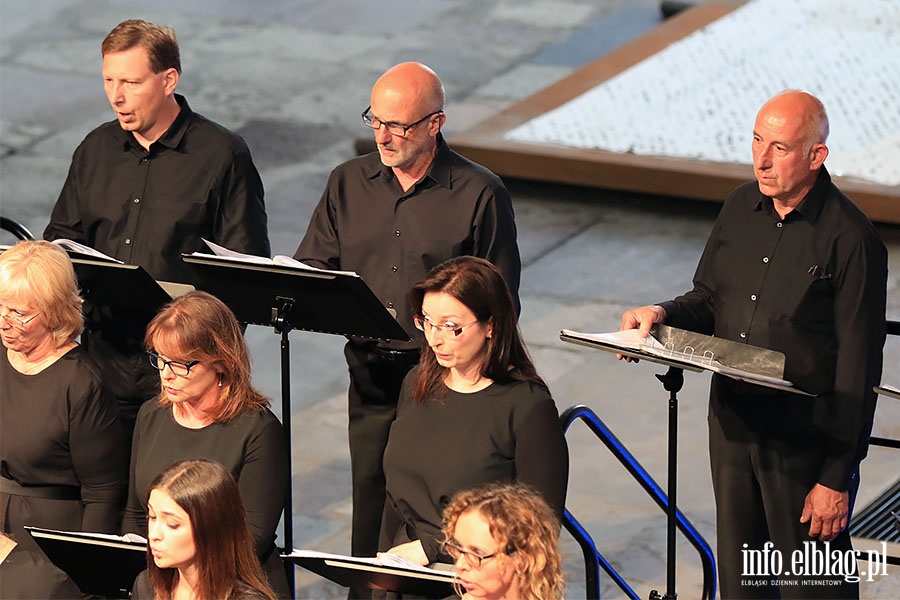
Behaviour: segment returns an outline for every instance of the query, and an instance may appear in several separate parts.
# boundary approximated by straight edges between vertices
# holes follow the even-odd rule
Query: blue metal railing
[[[591,409],[583,405],[577,405],[567,408],[559,417],[564,431],[577,419],[582,420],[626,469],[664,512],[668,506],[667,496],[651,476],[613,433]],[[590,600],[600,600],[600,566],[630,598],[636,600],[640,598],[601,554],[590,535],[567,509],[564,515],[564,527],[578,541],[584,555],[586,576],[586,597]],[[710,546],[696,529],[679,510],[677,513],[676,526],[687,538],[695,548],[700,556],[703,572],[703,600],[712,600],[715,596],[717,582],[714,556]]]

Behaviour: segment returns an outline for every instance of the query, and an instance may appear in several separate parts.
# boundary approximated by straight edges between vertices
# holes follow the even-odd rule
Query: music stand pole
[[[282,424],[288,450],[288,470],[292,478],[291,433],[291,399],[290,376],[290,347],[289,334],[293,327],[287,317],[293,308],[293,298],[276,297],[279,304],[277,311],[273,309],[274,317],[273,321],[275,332],[281,334],[281,379],[282,401]],[[293,551],[293,516],[292,485],[288,485],[283,516],[283,528],[285,551],[289,553]],[[291,598],[295,597],[295,571],[294,564],[286,561],[285,567]]]
[[[664,375],[656,375],[657,379],[662,383],[665,390],[669,392],[668,430],[667,533],[667,588],[665,596],[660,596],[656,589],[650,592],[650,600],[676,600],[676,549],[675,545],[676,537],[677,509],[676,495],[677,487],[677,425],[678,405],[677,392],[681,390],[684,380],[682,368],[670,367]]]

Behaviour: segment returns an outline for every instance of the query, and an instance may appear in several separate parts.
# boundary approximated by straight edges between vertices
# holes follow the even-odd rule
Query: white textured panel
[[[900,185],[900,0],[754,0],[567,103],[524,124],[508,133],[507,140],[715,162],[750,164],[751,131],[757,111],[767,98],[786,88],[806,89],[820,98],[828,111],[831,127],[827,165],[832,173],[890,185]]]

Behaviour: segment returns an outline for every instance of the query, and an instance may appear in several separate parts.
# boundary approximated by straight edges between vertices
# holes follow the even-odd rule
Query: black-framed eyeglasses
[[[185,377],[189,375],[191,368],[202,362],[198,360],[184,362],[169,360],[163,358],[154,352],[149,351],[147,352],[150,364],[158,370],[163,371],[167,365],[174,375]]]
[[[448,555],[456,562],[460,556],[463,556],[468,566],[474,569],[481,568],[483,562],[502,554],[510,555],[516,551],[512,548],[508,547],[490,554],[484,555],[474,551],[463,549],[459,543],[455,540],[451,539],[444,542],[444,548]]]
[[[400,137],[406,137],[409,131],[430,118],[443,112],[442,109],[432,112],[414,123],[406,125],[400,123],[383,121],[370,112],[372,106],[368,106],[361,114],[362,119],[365,125],[377,131],[383,125],[390,134]]]
[[[22,329],[39,315],[39,313],[34,314],[29,317],[25,318],[12,314],[10,310],[0,315],[4,320],[12,326]]]
[[[479,322],[478,319],[467,324],[461,325],[451,322],[446,322],[442,324],[434,324],[428,316],[415,315],[413,318],[414,324],[416,328],[426,333],[438,331],[446,335],[450,334],[454,337],[458,337],[462,333],[464,329]]]

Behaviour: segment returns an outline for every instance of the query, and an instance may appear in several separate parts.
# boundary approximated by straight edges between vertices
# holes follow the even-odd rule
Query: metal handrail
[[[35,239],[33,234],[22,224],[11,218],[0,216],[0,229],[7,231],[11,233],[20,240],[31,240]]]
[[[667,496],[650,475],[597,415],[589,408],[583,405],[576,405],[568,408],[559,416],[564,433],[576,419],[582,420],[626,469],[663,511],[667,510],[668,504]],[[600,600],[600,587],[599,566],[604,570],[631,599],[640,598],[600,553],[590,535],[567,509],[564,514],[564,526],[578,542],[584,555],[586,575],[586,597],[590,600]],[[700,556],[703,572],[703,600],[712,600],[715,596],[717,582],[714,556],[711,548],[702,536],[678,509],[676,525],[695,548]]]

